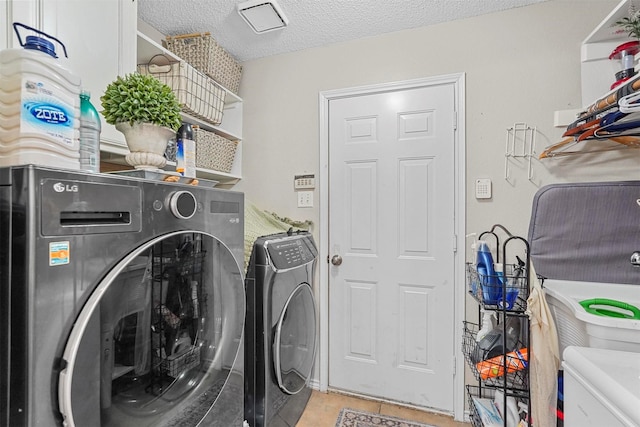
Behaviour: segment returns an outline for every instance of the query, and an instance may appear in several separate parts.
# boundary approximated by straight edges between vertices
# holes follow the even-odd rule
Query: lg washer
[[[0,349],[0,425],[13,426],[221,426],[241,426],[243,421],[243,339],[245,303],[243,272],[243,197],[241,193],[114,175],[82,173],[30,166],[0,168]]]
[[[254,243],[245,281],[247,300],[247,313],[245,337],[245,358],[247,362],[245,374],[245,416],[251,427],[295,427],[311,395],[310,379],[315,358],[317,342],[317,316],[313,293],[314,272],[317,261],[317,251],[312,235],[307,232],[277,234],[259,238]]]

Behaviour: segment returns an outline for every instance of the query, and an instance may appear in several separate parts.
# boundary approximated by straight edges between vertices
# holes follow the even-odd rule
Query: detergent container
[[[494,268],[493,258],[489,247],[487,243],[481,240],[478,243],[477,248],[476,267],[482,289],[483,301],[486,304],[497,304],[501,293],[501,286],[499,283],[498,276]]]
[[[58,59],[52,39],[63,48],[66,57],[66,48],[59,40],[35,29],[19,23],[12,24],[22,48],[0,50],[0,166],[34,164],[66,169],[80,169],[79,141],[80,95],[81,79],[65,68]],[[39,35],[28,35],[23,43],[19,28],[34,32]]]

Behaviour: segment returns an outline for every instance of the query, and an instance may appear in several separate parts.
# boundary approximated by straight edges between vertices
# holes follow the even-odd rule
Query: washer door
[[[308,283],[301,283],[290,295],[284,307],[277,324],[274,340],[274,367],[279,387],[288,394],[296,394],[304,388],[310,378],[315,357],[316,345],[316,312],[312,289]]]
[[[202,420],[221,393],[239,355],[244,326],[245,302],[243,276],[235,259],[227,247],[211,235],[191,231],[172,233],[155,239],[129,254],[102,280],[79,314],[64,351],[58,390],[59,405],[66,426],[125,426],[195,425]],[[241,386],[238,399],[242,399]]]

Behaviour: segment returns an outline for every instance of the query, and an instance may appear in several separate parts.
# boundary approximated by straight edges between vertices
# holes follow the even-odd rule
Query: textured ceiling
[[[541,2],[547,0],[277,0],[290,25],[282,30],[256,35],[236,12],[236,5],[245,0],[138,0],[138,17],[166,35],[173,35],[202,32],[210,32],[219,43],[239,61],[243,61],[386,33],[480,15]]]

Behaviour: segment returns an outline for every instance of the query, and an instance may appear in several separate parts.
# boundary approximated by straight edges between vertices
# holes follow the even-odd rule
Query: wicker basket
[[[238,142],[229,140],[212,132],[207,131],[194,125],[194,137],[196,145],[196,167],[223,172],[227,173],[231,171],[233,165]]]
[[[167,49],[174,53],[197,69],[205,73],[226,88],[236,94],[238,93],[242,70],[242,66],[222,47],[211,37],[210,33],[201,33],[172,36],[167,36],[164,42]]]
[[[226,91],[217,84],[210,78],[183,61],[171,63],[162,55],[164,65],[159,65],[153,58],[150,63],[138,65],[137,69],[140,74],[148,74],[153,76],[170,87],[178,99],[183,111],[207,122],[214,125],[219,125],[222,121]]]

